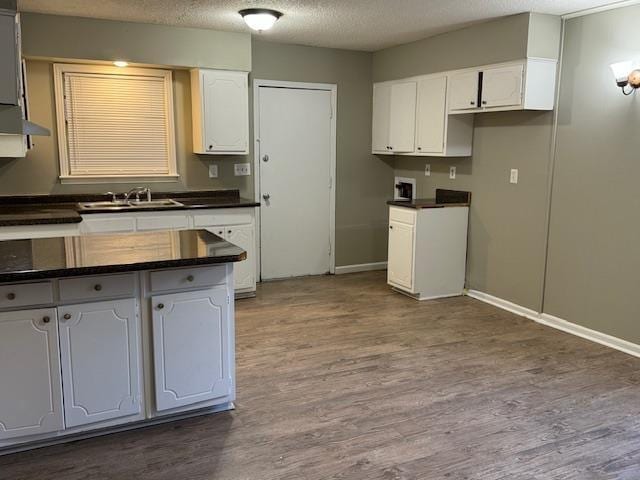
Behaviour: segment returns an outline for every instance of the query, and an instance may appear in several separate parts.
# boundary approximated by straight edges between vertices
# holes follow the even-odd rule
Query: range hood
[[[48,129],[23,118],[23,112],[21,106],[5,105],[0,105],[0,134],[19,135],[30,135],[49,136],[50,132]]]

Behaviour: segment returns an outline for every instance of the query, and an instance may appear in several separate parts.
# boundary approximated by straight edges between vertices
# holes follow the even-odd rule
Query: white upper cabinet
[[[57,431],[64,428],[58,340],[58,332],[55,308],[0,313],[0,446],[3,440]]]
[[[473,128],[473,115],[450,117],[447,112],[447,101],[448,79],[447,74],[436,74],[395,82],[389,82],[374,84],[373,121],[373,130],[372,153],[423,156],[466,156],[471,155]]]
[[[248,130],[248,72],[243,72],[195,69],[191,73],[192,102],[193,144],[194,152],[200,154],[247,154],[249,145]]]
[[[555,102],[556,78],[557,61],[552,59],[529,58],[525,60],[497,65],[493,65],[452,73],[449,94],[449,112],[453,114],[511,110],[553,110]]]
[[[100,302],[59,307],[59,318],[61,363],[64,393],[64,409],[67,428],[133,415],[141,411],[141,400],[139,354],[139,321],[135,299]]]
[[[449,111],[471,110],[478,108],[477,99],[478,101],[479,75],[477,71],[470,71],[466,72],[455,72],[450,75]]]
[[[375,84],[373,91],[372,153],[384,153],[388,154],[413,152],[415,144],[415,118],[417,85],[415,81],[400,81],[402,82],[383,83]]]
[[[389,132],[390,150],[394,153],[400,153],[413,152],[415,145],[415,125],[417,84],[414,80],[409,82],[401,82],[392,84],[391,88],[390,121]]]
[[[373,108],[372,131],[372,149],[373,153],[389,153],[389,136],[391,93],[391,84],[387,83],[379,83],[373,85]]]

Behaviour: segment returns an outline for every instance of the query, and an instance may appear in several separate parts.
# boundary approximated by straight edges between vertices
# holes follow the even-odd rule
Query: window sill
[[[128,176],[124,177],[114,176],[100,176],[102,177],[89,176],[85,177],[81,176],[60,176],[59,179],[61,184],[114,184],[121,183],[125,184],[140,183],[165,183],[176,182],[180,177],[180,175],[176,174],[174,175],[152,176]]]

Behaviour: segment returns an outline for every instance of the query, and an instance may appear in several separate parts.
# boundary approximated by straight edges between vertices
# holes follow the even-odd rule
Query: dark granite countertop
[[[460,207],[469,206],[471,201],[471,192],[437,189],[436,192],[436,198],[430,199],[398,200],[391,200],[386,203],[389,205],[417,209],[435,208],[456,207]]]
[[[155,232],[75,236],[66,237],[0,241],[0,282],[7,282],[136,271],[164,268],[183,267],[237,262],[246,259],[246,252],[239,247],[206,230],[188,230],[178,231],[164,230]]]
[[[120,213],[146,211],[159,211],[197,209],[234,208],[257,207],[261,203],[240,197],[238,190],[220,190],[214,191],[170,192],[153,193],[153,199],[161,199],[172,198],[183,205],[175,205],[137,208],[133,207],[117,211],[105,209],[80,210],[77,204],[81,202],[111,201],[111,196],[104,194],[47,195],[21,196],[0,196],[0,226],[38,225],[49,224],[77,223],[82,221],[81,215],[97,213]]]

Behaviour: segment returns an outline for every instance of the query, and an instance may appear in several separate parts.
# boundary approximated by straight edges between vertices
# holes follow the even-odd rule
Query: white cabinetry
[[[240,225],[222,226],[209,228],[210,231],[223,238],[229,242],[241,248],[247,252],[247,258],[242,261],[234,263],[234,286],[236,290],[255,290],[256,286],[255,232],[254,225]]]
[[[61,362],[64,391],[64,401],[65,421],[67,428],[133,415],[141,411],[138,314],[135,299],[118,300],[59,307],[59,319]]]
[[[58,431],[64,428],[57,325],[55,308],[0,313],[0,447],[3,440]]]
[[[415,147],[415,120],[417,85],[415,81],[401,81],[389,83],[375,84],[374,89],[372,135],[374,153],[386,153],[390,154],[412,152]]]
[[[233,392],[231,344],[232,327],[229,313],[230,305],[229,293],[225,285],[201,291],[152,296],[153,349],[154,355],[156,410],[163,411],[229,396]]]
[[[414,209],[403,207],[390,207],[389,218],[388,283],[395,288],[420,300],[459,295],[463,292],[465,276],[468,214],[468,206]]]
[[[452,73],[449,95],[449,113],[460,113],[514,110],[553,110],[555,102],[555,94],[557,61],[552,59],[530,58],[520,61],[486,66]]]
[[[202,154],[248,154],[248,72],[242,72],[215,70],[195,69],[191,71],[192,102],[193,148],[195,153]]]

